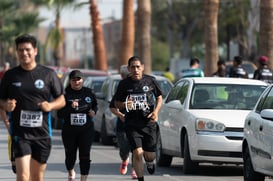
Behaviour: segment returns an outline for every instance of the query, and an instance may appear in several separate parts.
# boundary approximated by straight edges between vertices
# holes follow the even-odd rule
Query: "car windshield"
[[[255,70],[251,64],[242,64],[242,67],[247,71],[245,72],[252,73],[252,75],[255,71]]]
[[[93,77],[88,77],[84,80],[83,85],[85,87],[87,87],[93,89],[94,92],[96,93],[101,92],[101,89],[104,79],[97,79]]]
[[[263,91],[267,86],[253,85],[246,85],[216,84],[196,84],[193,89],[190,101],[190,109],[231,109],[246,110],[250,110],[254,107],[256,102]]]
[[[162,92],[162,96],[164,99],[170,90],[171,90],[172,86],[167,80],[157,80],[157,82]]]
[[[102,88],[103,81],[99,81],[93,80],[92,84],[91,89],[93,89],[94,93],[95,91],[96,93],[101,91],[101,86]]]

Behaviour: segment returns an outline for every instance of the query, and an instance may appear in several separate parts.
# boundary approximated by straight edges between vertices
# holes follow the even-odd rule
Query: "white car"
[[[101,93],[97,93],[98,109],[96,116],[93,118],[95,119],[94,124],[95,131],[96,133],[95,140],[98,141],[100,137],[102,143],[106,145],[110,145],[114,143],[114,139],[116,135],[116,121],[117,119],[115,115],[110,111],[109,104],[112,98],[116,91],[118,85],[122,77],[118,74],[114,75],[112,75],[107,77],[103,83],[101,90]],[[153,75],[156,79],[158,84],[162,91],[163,97],[165,97],[171,89],[173,85],[167,78],[161,76],[157,76]]]
[[[271,84],[263,93],[257,102],[254,108],[247,116],[245,120],[244,129],[244,138],[242,148],[244,164],[244,181],[264,181],[266,176],[273,176],[273,114],[273,84]]]
[[[202,78],[187,78],[181,79],[177,82],[164,100],[162,107],[159,113],[158,123],[160,131],[160,135],[158,139],[156,159],[158,166],[170,166],[173,157],[180,157],[184,158],[183,170],[184,174],[190,174],[197,170],[199,163],[219,163],[217,164],[228,163],[240,164],[243,162],[241,149],[243,137],[243,129],[245,117],[255,105],[256,102],[263,91],[268,85],[261,81],[249,79],[233,78],[204,77]]]

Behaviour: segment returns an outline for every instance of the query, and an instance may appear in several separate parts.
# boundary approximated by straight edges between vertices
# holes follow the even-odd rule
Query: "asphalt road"
[[[233,166],[235,165],[227,166],[201,165],[198,172],[194,175],[184,175],[182,171],[183,164],[182,159],[176,157],[173,161],[172,166],[167,168],[161,167],[156,168],[156,171],[154,175],[149,175],[145,169],[145,181],[194,181],[198,180],[207,181],[242,181],[243,177],[242,166]],[[119,172],[120,161],[117,148],[113,146],[106,146],[96,143],[92,146],[91,155],[92,163],[88,180],[97,181],[121,181],[132,180],[130,176],[130,168],[127,175],[120,175]],[[45,181],[63,181],[67,180],[67,174],[64,163],[64,151],[60,135],[62,131],[58,130],[54,130],[53,135],[53,145],[45,175]],[[14,181],[16,178],[11,169],[11,165],[8,159],[7,148],[7,133],[1,120],[0,125],[0,181]],[[77,173],[79,173],[78,163],[75,168]],[[76,175],[76,180],[79,180],[79,174]]]

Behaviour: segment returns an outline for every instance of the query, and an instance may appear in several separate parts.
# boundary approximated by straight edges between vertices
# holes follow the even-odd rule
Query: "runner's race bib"
[[[71,113],[70,116],[71,125],[77,126],[81,126],[85,124],[86,124],[87,117],[86,114],[82,113]]]
[[[23,110],[21,111],[20,120],[20,126],[25,127],[41,127],[42,125],[43,117],[43,113],[40,111],[31,111]]]

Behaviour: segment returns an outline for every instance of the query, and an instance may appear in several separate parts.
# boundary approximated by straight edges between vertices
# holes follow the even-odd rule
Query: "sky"
[[[90,27],[90,26],[89,5],[84,5],[81,9],[75,10],[73,10],[73,8],[66,9],[61,12],[61,26],[64,27]],[[108,18],[113,16],[117,19],[121,19],[122,13],[122,0],[97,0],[97,4],[99,9],[102,20],[102,21],[107,19]],[[54,13],[53,11],[50,11],[46,8],[41,8],[40,11],[40,17],[48,19],[39,24],[41,25],[39,26],[47,27],[51,26],[54,22],[55,18]],[[89,0],[87,0],[77,0],[80,2],[85,2]]]

